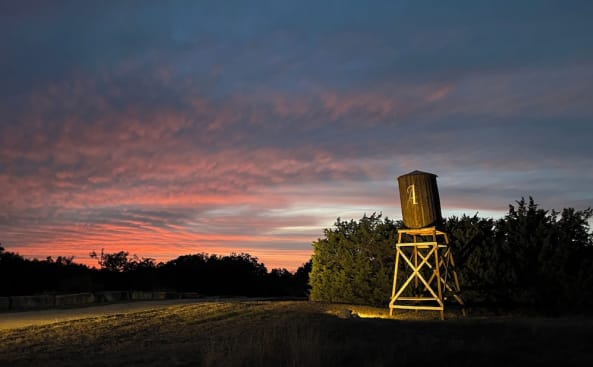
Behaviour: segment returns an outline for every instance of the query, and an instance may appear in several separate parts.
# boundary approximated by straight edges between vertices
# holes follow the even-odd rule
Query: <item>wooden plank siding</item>
[[[436,180],[436,175],[431,173],[416,171],[398,177],[399,190],[403,221],[406,227],[414,229],[432,226],[438,226],[442,223],[442,218],[439,195]]]

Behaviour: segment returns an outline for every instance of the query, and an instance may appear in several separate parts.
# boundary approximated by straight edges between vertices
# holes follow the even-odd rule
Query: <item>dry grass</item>
[[[227,301],[173,305],[168,307],[67,321],[44,325],[0,331],[0,366],[301,366],[398,366],[431,364],[497,366],[504,365],[585,365],[593,362],[593,351],[588,348],[593,336],[593,321],[589,319],[471,318],[461,319],[450,313],[446,322],[436,320],[436,313],[398,313],[397,319],[365,318],[342,319],[343,309],[347,308],[361,315],[387,316],[387,310],[352,306],[305,302],[253,301]]]

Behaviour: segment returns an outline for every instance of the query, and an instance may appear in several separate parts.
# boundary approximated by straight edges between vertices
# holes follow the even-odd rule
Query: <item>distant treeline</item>
[[[467,304],[501,307],[520,307],[549,313],[576,312],[590,312],[593,308],[593,238],[588,222],[593,216],[593,209],[577,210],[570,207],[559,212],[543,210],[530,197],[529,201],[522,199],[515,205],[509,205],[508,214],[497,220],[472,216],[452,217],[444,220],[441,229],[448,233],[461,285],[462,296]],[[343,221],[338,218],[334,228],[324,230],[325,237],[313,243],[314,251],[310,277],[311,299],[323,301],[369,304],[386,307],[391,295],[398,228],[404,228],[402,221],[394,221],[375,213],[358,220]]]
[[[244,253],[225,256],[198,254],[181,256],[166,263],[155,264],[155,260],[131,256],[127,252],[91,254],[98,262],[100,269],[74,263],[70,257],[49,258],[45,260],[29,260],[0,248],[0,296],[14,296],[47,293],[66,293],[122,290],[192,292],[204,295],[237,296],[309,296],[312,300],[373,305],[387,307],[391,295],[398,228],[403,228],[403,224],[375,213],[358,220],[343,221],[338,218],[333,228],[323,230],[325,237],[313,242],[314,253],[312,259],[293,273],[283,269],[269,270],[254,257]],[[593,237],[588,222],[593,216],[593,209],[578,210],[567,208],[559,212],[540,209],[531,198],[509,206],[509,212],[498,220],[473,216],[451,217],[443,221],[441,229],[448,233],[461,285],[462,296],[466,304],[500,307],[521,307],[550,313],[589,312],[593,309]]]
[[[75,263],[71,257],[48,258],[44,260],[28,260],[16,253],[7,251],[0,246],[0,296],[13,296],[49,293],[68,293],[122,290],[193,292],[207,296],[305,296],[308,288],[308,276],[311,266],[310,262],[303,264],[294,274],[284,269],[274,269],[270,271],[254,257],[244,253],[225,256],[202,254],[184,255],[165,263],[157,263],[149,258],[129,257],[127,252],[91,254],[98,261],[99,269]]]

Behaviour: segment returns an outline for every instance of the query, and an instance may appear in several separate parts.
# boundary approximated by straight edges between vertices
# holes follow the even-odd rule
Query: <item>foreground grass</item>
[[[386,310],[309,302],[229,301],[176,305],[164,308],[68,321],[45,325],[0,331],[0,366],[289,366],[397,366],[438,364],[467,366],[536,365],[544,366],[589,365],[593,362],[593,350],[589,347],[593,336],[593,319],[485,318],[453,318],[443,322],[425,313],[401,313],[394,319],[368,318],[338,318],[347,307],[362,315],[386,316]]]

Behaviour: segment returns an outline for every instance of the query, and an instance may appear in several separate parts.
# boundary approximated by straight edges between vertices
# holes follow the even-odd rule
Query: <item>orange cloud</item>
[[[48,256],[75,256],[77,262],[92,264],[94,260],[89,260],[89,253],[103,248],[107,252],[125,251],[143,257],[148,257],[164,262],[185,254],[204,252],[214,254],[228,254],[232,252],[245,252],[258,257],[270,267],[285,267],[294,270],[302,263],[307,261],[311,254],[310,244],[311,240],[310,236],[294,235],[279,235],[226,233],[208,233],[195,231],[189,226],[170,226],[166,228],[156,227],[140,221],[121,221],[114,224],[104,224],[90,223],[74,225],[65,224],[29,226],[22,228],[8,229],[4,234],[10,239],[9,244],[15,243],[19,245],[7,247],[8,251],[15,251],[24,256],[42,259]],[[261,226],[267,224],[262,222]]]

